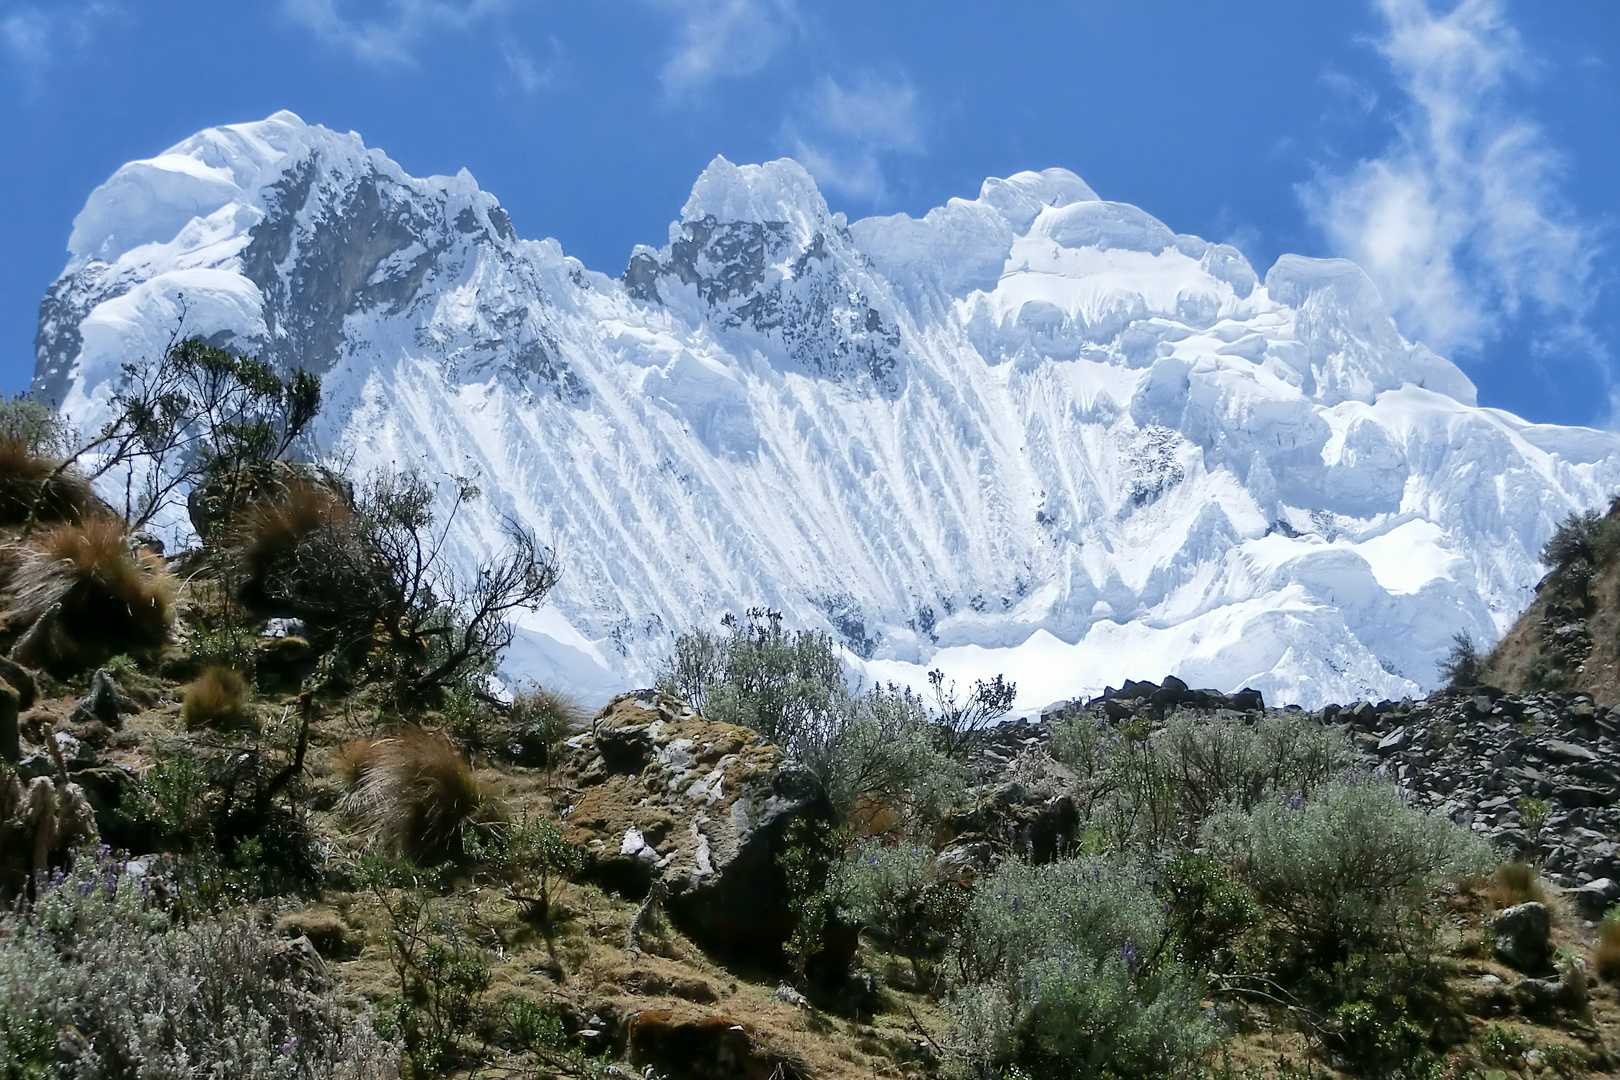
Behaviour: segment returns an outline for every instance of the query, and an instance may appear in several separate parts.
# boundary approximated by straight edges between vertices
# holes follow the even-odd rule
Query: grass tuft
[[[590,715],[587,709],[571,696],[557,690],[538,687],[515,694],[508,716],[510,736],[507,740],[509,756],[526,764],[539,765],[549,770],[556,766],[564,741],[577,731],[582,730]]]
[[[56,473],[60,460],[32,452],[24,439],[16,436],[0,436],[0,525],[20,525],[27,521],[32,510],[36,521],[44,523],[79,522],[91,516],[100,506],[100,502],[82,476],[70,469]]]
[[[408,726],[393,736],[370,743],[363,752],[357,746],[353,755],[355,783],[347,801],[349,811],[372,833],[375,842],[392,853],[424,862],[460,857],[467,828],[494,819],[496,804],[471,767],[444,734]]]
[[[209,666],[185,690],[182,708],[183,719],[191,727],[232,725],[241,722],[246,714],[247,682],[242,674],[232,669],[219,666]]]
[[[178,583],[157,555],[134,549],[121,521],[95,515],[78,524],[61,524],[29,540],[11,542],[0,553],[0,565],[5,566],[5,583],[0,589],[0,620],[13,634],[25,631],[58,602],[61,606],[57,625],[62,641],[63,661],[92,661],[103,656],[161,644],[168,634]]]
[[[255,502],[240,511],[233,526],[230,542],[251,578],[257,579],[279,558],[292,554],[304,539],[325,528],[344,525],[349,519],[353,510],[344,498],[332,489],[298,479],[287,484],[275,499]]]
[[[1507,907],[1533,901],[1545,902],[1546,896],[1534,867],[1527,863],[1519,861],[1509,861],[1501,864],[1497,869],[1489,890],[1492,899],[1498,907]]]
[[[1620,906],[1609,910],[1598,925],[1598,942],[1594,963],[1597,974],[1606,982],[1615,983],[1620,982]]]

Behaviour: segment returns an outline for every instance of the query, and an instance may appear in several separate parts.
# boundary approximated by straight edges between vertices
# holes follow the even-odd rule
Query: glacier
[[[793,160],[739,166],[716,157],[660,245],[637,246],[619,278],[588,269],[552,240],[525,240],[472,176],[414,178],[361,139],[282,114],[205,131],[150,159],[127,164],[91,194],[73,226],[67,266],[41,303],[33,392],[85,428],[100,423],[126,365],[155,361],[176,329],[321,376],[326,404],[308,449],[363,470],[397,464],[476,481],[484,496],[455,521],[450,551],[465,566],[498,550],[503,516],[525,521],[560,550],[565,574],[543,610],[523,617],[502,674],[601,697],[648,681],[678,632],[759,605],[834,636],[864,679],[920,683],[931,666],[963,682],[1002,671],[1018,681],[1023,712],[1130,678],[1177,677],[1222,691],[1255,686],[1274,704],[1397,698],[1429,690],[1456,632],[1494,642],[1534,595],[1542,544],[1570,511],[1604,504],[1620,485],[1620,436],[1537,424],[1477,404],[1474,386],[1455,364],[1401,337],[1369,278],[1351,262],[1284,255],[1261,278],[1237,249],[1181,233],[1058,168],[997,179],[924,215],[845,220]]]

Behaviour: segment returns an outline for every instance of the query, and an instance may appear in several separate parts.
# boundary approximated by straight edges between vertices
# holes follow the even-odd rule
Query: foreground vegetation
[[[776,949],[738,958],[661,914],[662,879],[610,875],[619,838],[592,847],[571,816],[594,777],[581,749],[592,715],[561,695],[530,687],[508,700],[490,679],[517,610],[540,603],[563,568],[535,537],[509,524],[504,553],[467,574],[442,559],[447,533],[477,506],[472,482],[399,473],[356,478],[280,460],[317,412],[311,384],[195,342],[176,342],[157,371],[132,380],[117,415],[89,446],[71,447],[48,413],[18,401],[0,415],[0,767],[0,1077],[607,1075],[884,1075],[1028,1078],[1578,1075],[1607,1061],[1584,971],[1620,978],[1620,918],[1585,931],[1552,900],[1562,947],[1545,973],[1578,990],[1546,1015],[1478,1002],[1481,980],[1514,976],[1490,956],[1493,912],[1542,895],[1532,866],[1508,863],[1467,830],[1410,806],[1389,783],[1358,772],[1345,736],[1302,713],[1129,716],[1074,711],[1018,756],[990,752],[1016,689],[999,678],[962,690],[936,672],[928,694],[850,684],[834,643],[762,609],[680,636],[659,682],[721,729],[756,732],[810,776],[814,791],[753,873],[779,878],[790,917]],[[161,519],[185,489],[200,548],[167,556],[137,528]],[[103,503],[90,480],[121,476],[125,506]]]

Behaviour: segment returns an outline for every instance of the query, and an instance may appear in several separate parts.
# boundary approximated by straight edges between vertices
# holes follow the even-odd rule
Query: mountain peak
[[[1048,207],[1062,207],[1077,202],[1100,201],[1100,197],[1075,173],[1063,168],[1050,168],[1042,171],[1023,171],[1006,178],[986,178],[981,187],[979,201],[999,210],[1017,232],[1024,233],[1042,210]]]
[[[813,178],[798,162],[786,157],[765,163],[738,166],[718,155],[697,179],[681,214],[681,222],[688,223],[712,218],[720,224],[784,222],[795,226],[803,240],[825,229],[833,217]]]

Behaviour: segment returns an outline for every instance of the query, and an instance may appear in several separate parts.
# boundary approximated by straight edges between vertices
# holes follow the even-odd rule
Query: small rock
[[[778,986],[772,996],[776,1000],[807,1011],[811,1009],[811,1004],[804,995],[789,985],[784,983]]]
[[[1400,727],[1380,740],[1375,750],[1382,756],[1398,752],[1406,748],[1411,742],[1411,735],[1405,727]]]
[[[1547,908],[1539,902],[1533,901],[1504,909],[1498,913],[1493,922],[1496,957],[1504,963],[1523,971],[1531,971],[1543,969],[1551,955],[1550,918]]]
[[[1564,740],[1549,739],[1541,744],[1540,749],[1543,755],[1559,761],[1584,763],[1598,761],[1598,756],[1588,748]]]
[[[1567,807],[1607,807],[1616,801],[1614,792],[1608,792],[1582,785],[1563,785],[1556,788],[1553,793],[1554,800]]]
[[[69,717],[69,722],[75,725],[98,721],[114,728],[120,726],[122,714],[139,712],[139,706],[119,687],[111,674],[105,668],[97,670],[91,681],[90,693],[75,705]]]
[[[1620,885],[1610,878],[1602,877],[1588,882],[1573,890],[1568,895],[1582,912],[1595,917],[1600,917],[1616,900],[1620,900]]]

